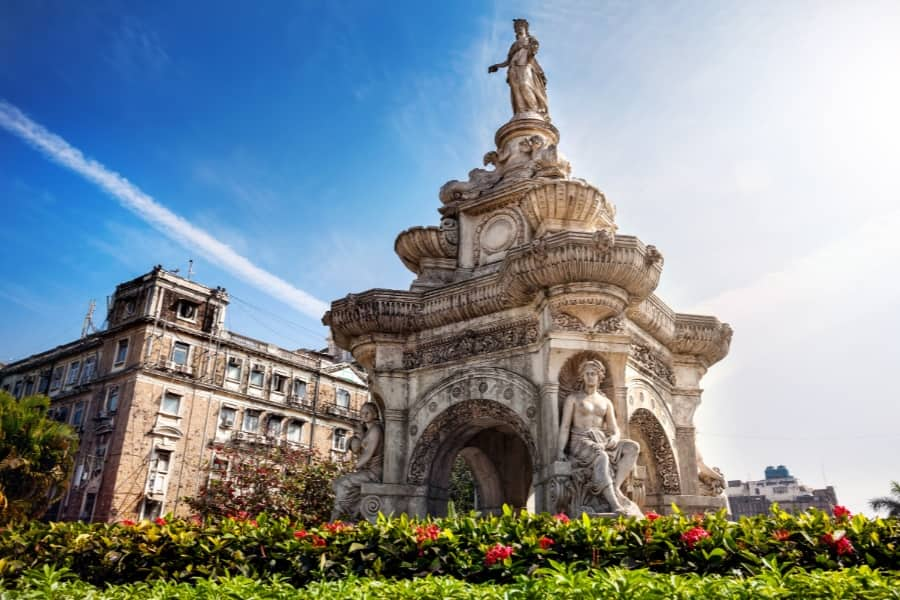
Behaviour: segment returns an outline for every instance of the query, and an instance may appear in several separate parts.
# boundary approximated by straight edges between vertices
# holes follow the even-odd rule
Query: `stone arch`
[[[668,436],[662,425],[655,414],[646,408],[639,408],[631,414],[629,421],[630,436],[641,444],[641,453],[638,464],[648,469],[646,480],[648,484],[647,495],[656,495],[661,494],[672,495],[681,493],[681,484],[677,461]]]
[[[432,419],[419,438],[412,453],[407,474],[408,483],[427,487],[428,513],[441,514],[445,511],[450,470],[457,455],[462,455],[472,469],[483,495],[484,507],[495,510],[503,503],[524,507],[530,494],[538,456],[535,439],[528,424],[512,409],[497,401],[481,399],[468,399],[452,405]]]

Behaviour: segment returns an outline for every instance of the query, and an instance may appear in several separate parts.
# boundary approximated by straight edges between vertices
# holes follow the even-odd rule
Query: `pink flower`
[[[689,549],[693,549],[694,547],[699,541],[710,537],[709,533],[704,528],[697,526],[699,527],[694,527],[681,535],[681,540]]]
[[[325,547],[326,545],[326,540],[323,538],[317,535],[313,534],[312,539],[312,543],[314,547]]]
[[[166,521],[165,519],[161,517],[157,517],[154,521],[155,524],[159,526],[164,526],[166,525]]]
[[[136,525],[136,522],[130,519],[125,519],[120,522],[121,525],[129,527],[132,527]]]
[[[654,521],[660,517],[660,515],[653,511],[647,511],[649,512],[645,513],[645,518],[650,521]]]
[[[547,549],[555,543],[552,539],[544,535],[538,542],[541,549]]]
[[[308,533],[304,530],[295,530],[293,536],[294,534],[295,539],[303,539],[307,537]]]
[[[556,520],[562,523],[569,523],[570,519],[566,514],[561,512],[554,515],[553,516]]]
[[[852,513],[845,507],[841,505],[837,505],[833,507],[833,515],[836,519],[841,520],[851,517]]]
[[[327,523],[323,525],[324,529],[333,534],[339,533],[344,530],[351,527],[339,520],[333,522]]]
[[[415,533],[417,539],[417,543],[421,545],[426,541],[436,541],[441,531],[440,527],[433,523],[426,526],[416,526]]]
[[[485,552],[485,563],[488,567],[494,565],[496,562],[504,560],[510,557],[513,553],[513,548],[510,546],[505,546],[497,542],[496,544]]]

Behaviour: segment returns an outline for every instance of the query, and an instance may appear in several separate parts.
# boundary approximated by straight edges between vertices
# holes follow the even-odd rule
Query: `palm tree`
[[[891,491],[889,496],[885,496],[872,499],[869,503],[872,509],[878,511],[887,509],[889,517],[900,517],[900,484],[896,481],[891,481]]]
[[[72,469],[78,442],[77,434],[67,425],[52,420],[48,415],[50,400],[43,396],[31,396],[18,400],[6,392],[0,391],[0,525],[15,520],[40,517],[65,492]]]

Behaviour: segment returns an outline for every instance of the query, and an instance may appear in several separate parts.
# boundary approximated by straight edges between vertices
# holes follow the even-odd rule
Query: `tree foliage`
[[[470,511],[476,509],[477,485],[472,472],[467,462],[461,456],[457,456],[452,467],[450,475],[450,499],[453,503],[456,510],[465,513]]]
[[[208,468],[208,483],[196,498],[186,498],[187,503],[203,517],[214,521],[229,517],[251,516],[264,512],[273,517],[287,517],[304,523],[315,524],[328,520],[333,506],[334,496],[331,483],[347,469],[343,464],[324,459],[313,450],[280,445],[252,444],[230,444],[218,449],[216,461]]]
[[[874,498],[869,502],[872,509],[877,511],[886,510],[889,517],[900,517],[900,482],[892,481],[890,495]]]
[[[78,437],[75,431],[67,425],[53,420],[48,416],[49,398],[39,395],[26,397],[18,400],[7,392],[0,391],[0,510],[0,524],[39,517],[64,494],[70,479],[78,444]]]

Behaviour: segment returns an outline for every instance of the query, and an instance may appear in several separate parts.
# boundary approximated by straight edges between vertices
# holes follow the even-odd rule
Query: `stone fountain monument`
[[[505,68],[514,116],[495,132],[496,148],[484,155],[485,168],[472,169],[466,181],[450,181],[440,189],[440,225],[410,228],[397,236],[394,250],[415,276],[409,290],[374,289],[336,300],[324,318],[337,344],[350,351],[367,372],[382,428],[380,482],[368,470],[340,500],[344,518],[373,518],[378,512],[440,515],[446,511],[450,471],[457,456],[463,457],[476,479],[482,511],[498,510],[504,503],[537,511],[603,514],[613,513],[668,512],[673,502],[688,513],[725,507],[721,474],[702,463],[695,445],[694,413],[701,400],[700,382],[708,368],[728,354],[732,328],[713,317],[677,313],[653,293],[663,269],[663,254],[636,237],[617,233],[615,206],[594,185],[570,176],[571,167],[559,150],[560,133],[550,122],[545,75],[537,60],[538,44],[524,20],[515,20],[515,39],[504,62],[489,67],[490,74]]]

